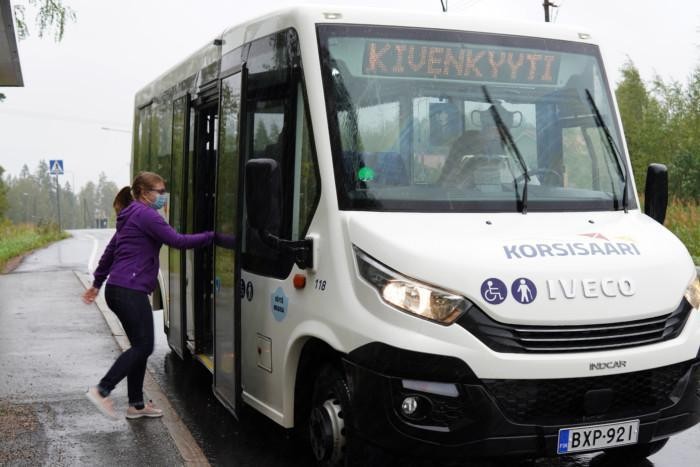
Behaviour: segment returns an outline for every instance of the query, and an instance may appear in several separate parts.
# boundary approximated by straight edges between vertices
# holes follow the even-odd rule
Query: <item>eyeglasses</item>
[[[168,191],[164,188],[162,189],[151,189],[148,191],[155,192],[156,192],[160,194],[161,195],[165,194]]]

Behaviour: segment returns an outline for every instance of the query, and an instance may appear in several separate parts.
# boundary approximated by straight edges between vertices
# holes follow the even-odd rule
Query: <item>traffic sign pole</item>
[[[58,175],[62,175],[64,173],[63,160],[50,160],[49,167],[50,165],[50,173],[55,176],[56,186],[57,212],[58,219],[58,223],[59,231],[61,228],[61,221],[60,198],[60,185],[58,179]]]
[[[60,198],[60,185],[58,179],[58,175],[55,175],[56,183],[56,192],[57,204],[58,224],[59,230],[61,230],[61,219]]]

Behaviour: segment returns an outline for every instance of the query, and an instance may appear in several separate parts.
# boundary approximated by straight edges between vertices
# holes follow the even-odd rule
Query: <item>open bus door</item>
[[[182,115],[182,125],[187,128],[187,156],[180,165],[173,166],[182,173],[173,173],[173,177],[182,180],[181,191],[184,197],[175,199],[181,204],[182,216],[180,222],[188,233],[213,230],[217,233],[214,247],[189,250],[181,253],[171,250],[171,262],[184,272],[182,276],[175,271],[171,272],[171,287],[179,288],[177,293],[171,293],[171,307],[180,311],[179,315],[172,314],[171,320],[179,320],[187,350],[213,373],[213,390],[219,400],[235,414],[239,404],[240,385],[240,308],[239,283],[240,279],[239,244],[241,201],[239,182],[240,164],[240,132],[241,90],[244,73],[239,70],[221,80],[220,102],[216,100],[219,93],[204,94],[187,105],[189,115]],[[178,337],[171,324],[169,343],[177,351]]]
[[[189,95],[183,95],[173,101],[173,117],[172,170],[169,185],[170,196],[169,207],[170,223],[177,232],[182,233],[187,231],[185,212],[187,193],[187,180],[188,142],[187,133],[189,101]],[[185,264],[185,253],[175,248],[169,248],[169,282],[169,295],[168,305],[169,317],[168,342],[170,346],[180,357],[184,357],[184,347],[186,340],[185,299],[185,286],[187,279]]]
[[[245,68],[234,70],[233,74],[229,75],[221,80],[221,91],[219,137],[219,148],[216,181],[215,225],[216,236],[214,251],[214,268],[213,272],[214,294],[214,375],[213,390],[218,399],[235,414],[238,410],[241,384],[240,371],[240,329],[241,325],[240,310],[240,241],[242,202],[241,145],[241,90],[244,85],[246,72]]]
[[[188,162],[186,194],[187,198],[185,215],[188,233],[214,230],[215,177],[217,156],[218,106],[216,89],[211,90],[215,92],[203,92],[197,99],[193,100],[190,109],[189,137],[192,142],[190,156]],[[187,332],[187,345],[189,352],[202,362],[209,370],[213,372],[213,321],[212,308],[213,286],[211,273],[213,266],[213,247],[206,247],[188,251],[185,255],[186,288],[185,293],[187,304],[186,324]]]

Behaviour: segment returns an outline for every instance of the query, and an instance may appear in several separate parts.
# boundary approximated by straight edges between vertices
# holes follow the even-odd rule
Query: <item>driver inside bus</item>
[[[508,125],[509,117],[512,122],[512,114],[497,103],[491,106],[487,110],[479,111],[481,130],[465,130],[452,144],[437,184],[465,188],[472,188],[477,185],[476,174],[479,167],[488,163],[488,159],[479,156],[504,155],[504,143],[493,117],[491,108],[495,107],[505,124]]]

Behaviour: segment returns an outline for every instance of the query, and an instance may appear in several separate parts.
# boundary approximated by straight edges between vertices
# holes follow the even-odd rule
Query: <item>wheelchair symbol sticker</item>
[[[484,300],[489,303],[495,305],[502,303],[506,299],[508,292],[507,287],[504,282],[496,278],[489,278],[482,283],[481,290],[481,294]]]

